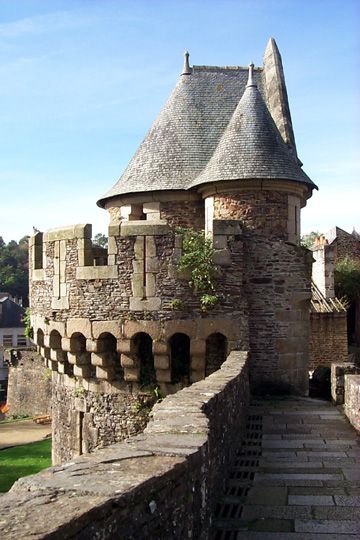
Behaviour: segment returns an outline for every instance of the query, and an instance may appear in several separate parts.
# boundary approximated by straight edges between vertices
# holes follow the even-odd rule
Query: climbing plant
[[[26,310],[22,320],[25,324],[24,334],[27,338],[32,339],[33,337],[33,328],[31,325],[30,314],[31,316],[30,309],[31,308],[26,308]]]
[[[219,298],[216,293],[215,280],[218,270],[218,268],[213,259],[214,251],[212,244],[211,239],[207,238],[204,231],[197,231],[191,228],[178,228],[176,232],[182,235],[182,254],[178,262],[177,266],[179,270],[190,270],[190,276],[189,284],[195,293],[200,293],[200,303],[203,310],[211,309],[218,302]]]

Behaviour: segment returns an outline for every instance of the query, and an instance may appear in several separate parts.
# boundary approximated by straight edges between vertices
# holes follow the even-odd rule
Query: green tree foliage
[[[318,231],[311,231],[310,233],[302,236],[301,239],[301,245],[306,248],[309,249],[311,249],[313,247],[315,240],[317,237],[322,235],[324,233],[322,233]]]
[[[28,305],[28,235],[19,240],[19,242],[12,240],[6,244],[1,236],[0,239],[0,291],[9,293],[13,296],[22,297],[24,305]]]
[[[100,247],[107,248],[108,244],[108,239],[105,235],[101,233],[97,233],[94,237],[93,242],[93,244]]]
[[[200,293],[200,301],[201,307],[204,311],[213,307],[218,302],[219,298],[215,291],[215,280],[218,270],[218,268],[213,261],[214,251],[210,238],[206,238],[204,231],[199,231],[189,228],[178,228],[176,232],[183,235],[182,248],[182,254],[178,263],[178,270],[190,270],[191,274],[189,285],[193,288],[195,293]]]
[[[335,282],[336,296],[341,297],[346,296],[350,301],[354,301],[360,298],[360,262],[349,257],[345,257],[338,260],[335,267]]]

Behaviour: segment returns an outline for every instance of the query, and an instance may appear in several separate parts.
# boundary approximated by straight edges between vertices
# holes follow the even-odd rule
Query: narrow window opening
[[[207,376],[214,372],[218,370],[226,359],[227,351],[227,338],[223,334],[219,333],[215,333],[207,337],[206,343],[206,355],[205,372],[205,376]]]
[[[181,383],[185,385],[190,384],[190,338],[186,334],[180,333],[175,333],[170,339],[171,374],[172,382],[175,383]]]

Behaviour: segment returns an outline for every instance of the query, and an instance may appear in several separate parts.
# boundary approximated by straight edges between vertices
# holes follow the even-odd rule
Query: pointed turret
[[[270,38],[264,53],[263,66],[263,76],[267,99],[267,104],[273,118],[285,142],[296,156],[296,147],[287,93],[281,56],[278,47],[274,38]]]
[[[316,187],[303,171],[283,140],[254,81],[253,72],[254,66],[250,64],[248,82],[242,97],[213,155],[203,171],[192,184],[192,186],[223,181],[235,180],[256,179],[290,180],[307,184],[311,188]]]

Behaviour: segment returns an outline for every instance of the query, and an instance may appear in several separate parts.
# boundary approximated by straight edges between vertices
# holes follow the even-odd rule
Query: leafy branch
[[[201,306],[204,311],[213,307],[217,302],[219,298],[216,294],[215,283],[215,279],[218,272],[218,266],[213,262],[214,250],[212,244],[211,239],[206,237],[204,231],[197,231],[191,228],[179,228],[175,231],[182,236],[182,254],[177,264],[178,270],[190,270],[191,276],[189,281],[189,285],[196,293],[201,293],[200,300]]]

